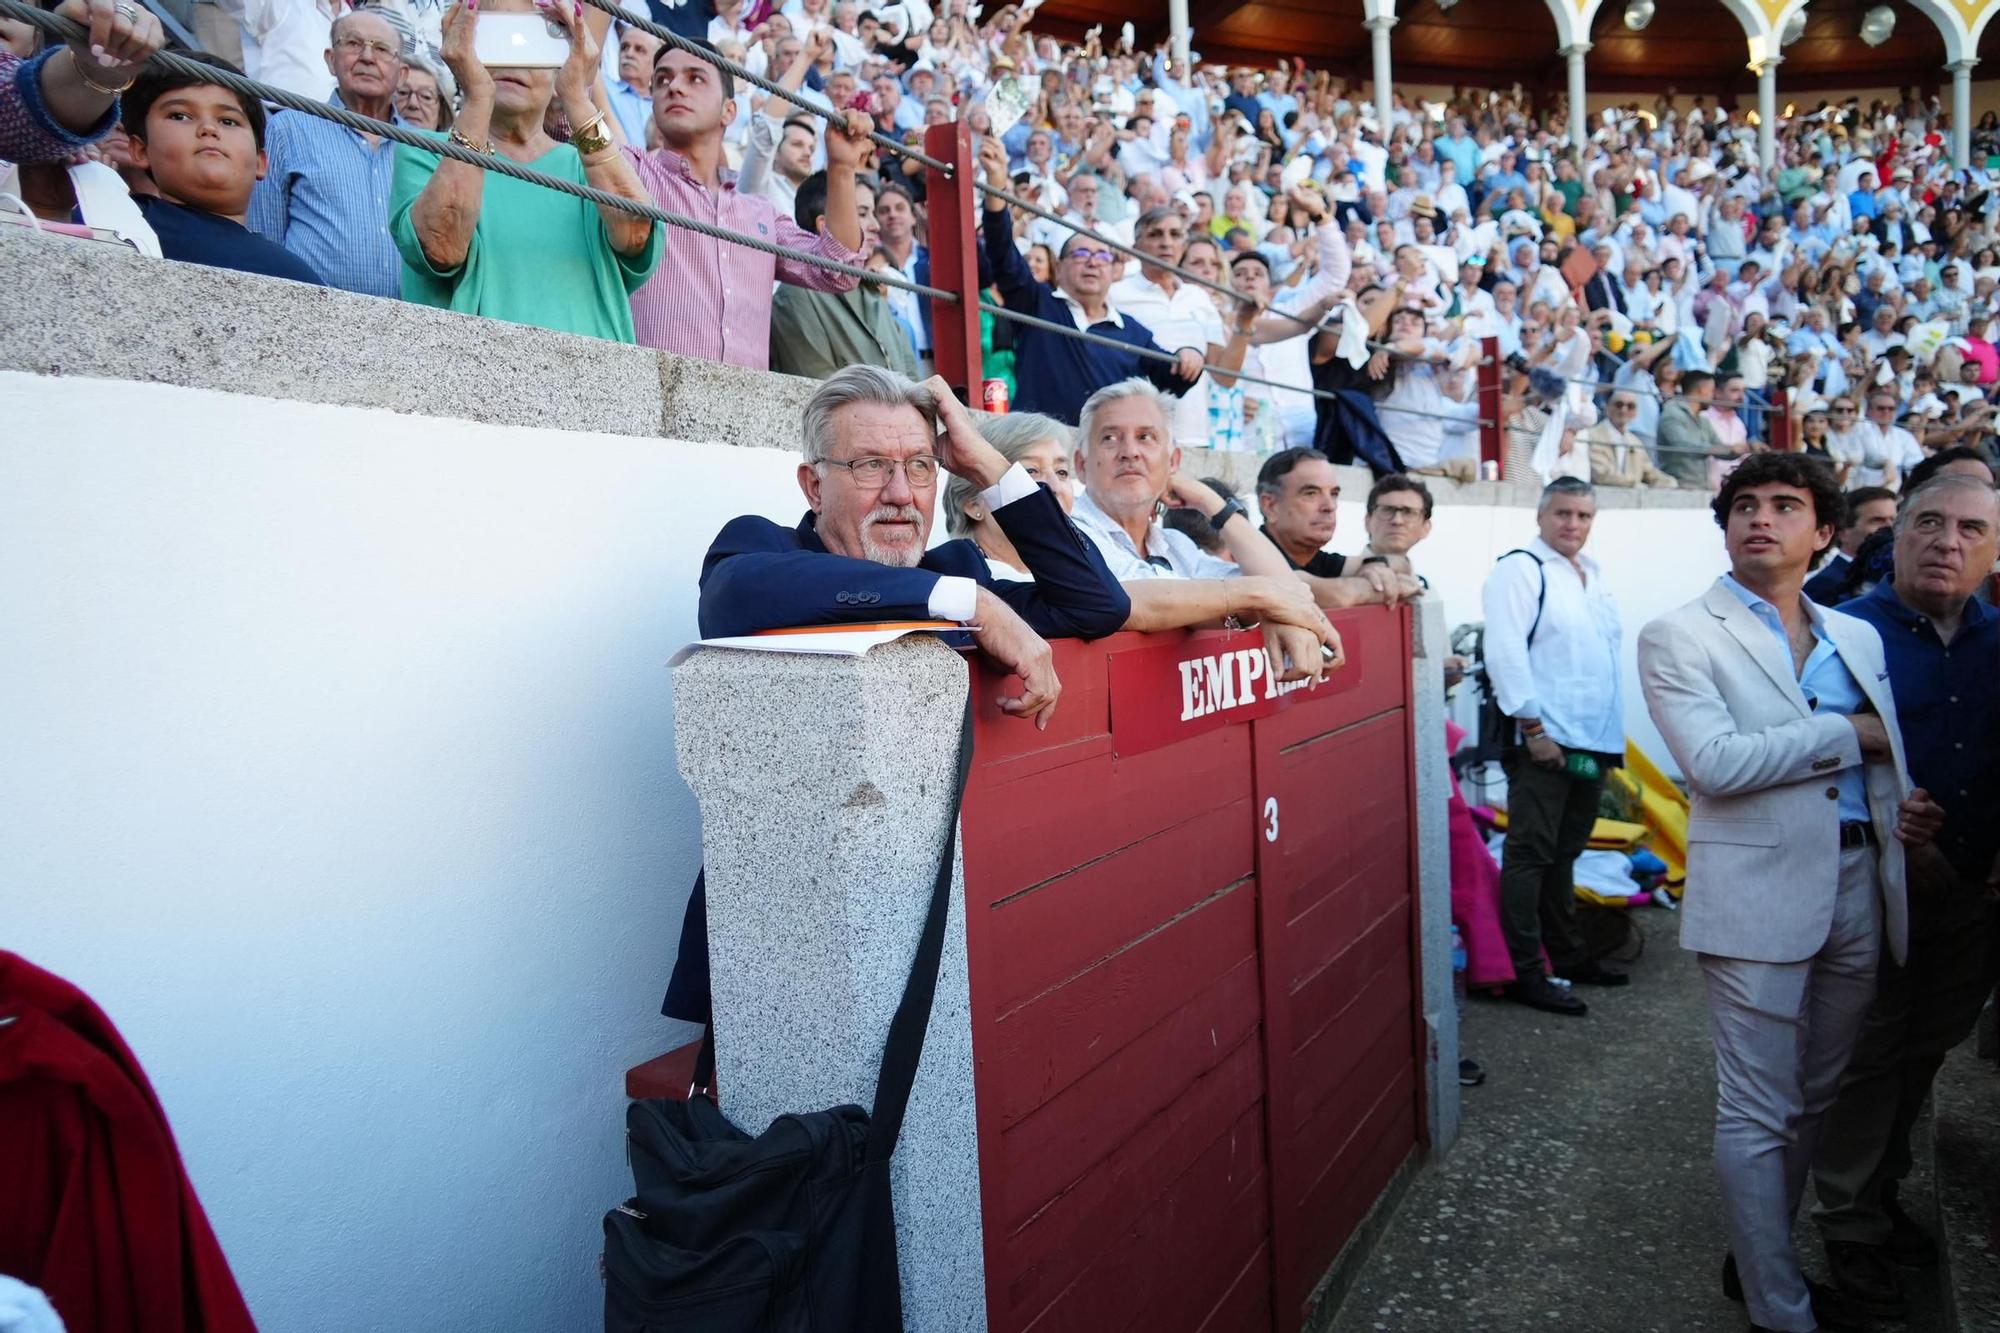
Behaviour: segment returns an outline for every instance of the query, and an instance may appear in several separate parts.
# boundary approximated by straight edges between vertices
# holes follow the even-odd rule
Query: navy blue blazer
[[[900,568],[829,553],[818,537],[812,513],[789,529],[755,515],[728,522],[708,549],[700,578],[699,625],[703,638],[740,636],[776,628],[929,618],[929,599],[940,575],[968,576],[998,594],[1043,638],[1097,638],[1116,632],[1130,615],[1130,600],[1090,542],[1075,529],[1050,490],[1038,485],[1035,493],[998,508],[993,514],[1036,579],[1035,583],[996,579],[972,540],[952,540],[926,552],[918,568]]]
[[[899,568],[827,553],[810,513],[792,530],[757,516],[739,517],[724,527],[705,558],[700,584],[699,621],[703,638],[739,636],[767,629],[827,624],[930,618],[928,601],[939,575],[967,576],[998,594],[1043,637],[1100,637],[1120,630],[1130,613],[1130,599],[1109,571],[1095,547],[1076,530],[1049,489],[1039,485],[1034,493],[994,510],[994,516],[1038,581],[1032,583],[996,579],[973,541],[955,540],[929,550],[918,568]],[[684,919],[677,959],[661,1011],[668,1016],[701,1023],[709,1021],[710,985],[704,879],[697,876]]]

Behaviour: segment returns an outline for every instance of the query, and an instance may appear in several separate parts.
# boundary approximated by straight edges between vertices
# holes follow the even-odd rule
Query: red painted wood
[[[993,1184],[982,1181],[986,1215],[1009,1230],[1020,1225],[1136,1133],[1147,1130],[1203,1071],[1220,1062],[1257,1027],[1257,965],[1249,958],[1216,984],[1199,993],[1142,1036],[1009,1129],[995,1132],[1005,1132],[1010,1158],[1005,1178]],[[1255,1100],[1258,1090],[1248,1088],[1245,1100]]]
[[[701,1042],[697,1040],[628,1069],[625,1080],[627,1098],[666,1098],[683,1101],[687,1098]]]
[[[1040,1310],[1073,1281],[1076,1275],[1184,1172],[1191,1161],[1246,1110],[1262,1115],[1256,1092],[1262,1081],[1261,1050],[1256,1040],[1245,1040],[1164,1109],[1141,1136],[1133,1137],[1008,1236],[1003,1247],[1011,1274],[1006,1296],[1011,1309]]]
[[[1305,1295],[1414,1142],[1416,1106],[1412,780],[1406,615],[1375,608],[1336,616],[1354,665],[1333,690],[1292,693],[1257,717],[1187,718],[1178,662],[1233,652],[1247,637],[1217,633],[1134,636],[1054,646],[1064,693],[1054,726],[1042,733],[1000,713],[993,701],[1007,685],[974,658],[977,759],[966,802],[964,851],[990,1327],[997,1333],[1295,1329]],[[1265,839],[1267,798],[1279,799],[1277,841]],[[1113,743],[1113,734],[1142,737],[1149,749]]]
[[[923,144],[928,155],[952,165],[951,175],[926,167],[926,188],[931,234],[931,285],[960,296],[953,304],[932,300],[935,367],[965,403],[976,406],[982,401],[981,318],[978,306],[978,255],[972,238],[976,236],[982,203],[975,197],[973,144],[967,124],[957,121],[928,127]]]

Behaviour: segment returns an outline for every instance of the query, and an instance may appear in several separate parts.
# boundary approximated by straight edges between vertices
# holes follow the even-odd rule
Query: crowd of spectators
[[[35,27],[0,22],[0,157],[18,164],[17,194],[42,218],[112,231],[151,252],[817,378],[854,363],[928,374],[936,319],[929,299],[824,263],[930,284],[928,177],[920,163],[869,142],[872,128],[915,146],[928,126],[964,119],[977,137],[980,184],[1039,205],[1039,213],[988,193],[976,237],[984,296],[1041,323],[986,319],[986,364],[1018,406],[1073,425],[1093,391],[1139,375],[1174,397],[1173,443],[1263,454],[1301,445],[1385,471],[1475,476],[1482,424],[1500,430],[1508,476],[1630,487],[1710,487],[1752,451],[1802,451],[1827,458],[1848,488],[1889,487],[1940,448],[1991,449],[2000,354],[2000,171],[1950,160],[1947,118],[1932,101],[1818,104],[1777,126],[1775,167],[1759,168],[1756,127],[1731,108],[1671,95],[1594,114],[1576,151],[1563,102],[1468,88],[1437,104],[1395,93],[1388,125],[1339,77],[1292,62],[1266,68],[1185,63],[1098,29],[1069,44],[1033,29],[1034,6],[840,0],[625,0],[631,22],[575,0],[387,0],[354,8],[312,0],[205,5],[206,60],[300,94],[779,246],[778,256],[499,175],[294,110],[268,110],[218,86],[136,67],[165,38],[133,0],[64,0],[58,12],[94,22],[92,51],[47,44]],[[569,44],[559,69],[486,69],[473,50],[480,16],[536,12]],[[712,52],[847,120],[847,128],[732,77]],[[1498,394],[1475,392],[1487,358],[1503,362]],[[670,45],[637,22],[663,27],[708,49]]]

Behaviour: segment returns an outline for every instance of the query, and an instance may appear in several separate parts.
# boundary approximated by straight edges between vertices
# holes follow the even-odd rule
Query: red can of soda
[[[1010,401],[1006,382],[1000,379],[994,378],[983,381],[982,399],[984,408],[987,412],[995,414],[1006,414],[1009,410]]]

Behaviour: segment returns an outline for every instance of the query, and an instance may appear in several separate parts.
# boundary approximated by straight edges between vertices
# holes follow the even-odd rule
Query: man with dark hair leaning
[[[772,297],[771,330],[771,370],[823,380],[847,365],[875,365],[915,378],[919,370],[909,337],[891,309],[879,284],[863,281],[848,291],[828,291],[782,283]],[[822,234],[826,226],[826,172],[815,172],[801,183],[796,193],[796,220],[801,227]],[[864,174],[855,181],[855,203],[862,230],[862,250],[872,250],[877,236],[874,219],[875,179]]]
[[[1974,595],[2000,555],[2000,498],[1984,478],[1945,472],[1906,495],[1894,525],[1894,576],[1840,608],[1880,632],[1912,780],[1938,797],[1946,818],[1933,846],[1909,851],[1909,935],[1907,959],[1880,962],[1876,991],[1812,1159],[1818,1223],[1836,1283],[1878,1316],[1903,1317],[1908,1311],[1896,1265],[1935,1266],[1938,1245],[1897,1203],[1898,1184],[1911,1167],[1910,1134],[1946,1052],[1968,1034],[2000,972],[1994,891],[2000,875],[2000,708],[1993,669],[2000,660],[2000,618]]]
[[[1429,585],[1416,573],[1409,552],[1430,535],[1435,502],[1427,486],[1419,478],[1392,472],[1375,481],[1366,499],[1364,523],[1369,539],[1360,556],[1364,565],[1380,560],[1399,573],[1414,577],[1422,588]]]
[[[1887,488],[1868,486],[1844,494],[1841,518],[1836,531],[1835,547],[1821,566],[1804,584],[1805,594],[1823,606],[1837,606],[1848,569],[1863,542],[1874,533],[1890,525],[1896,515],[1896,494]]]
[[[1807,572],[1830,544],[1842,509],[1833,473],[1823,462],[1797,453],[1754,454],[1728,475],[1713,503],[1732,568],[1696,600],[1646,625],[1638,642],[1639,671],[1649,710],[1686,777],[1692,798],[1681,944],[1698,954],[1708,993],[1718,1078],[1715,1152],[1730,1248],[1721,1274],[1725,1295],[1746,1301],[1753,1329],[1795,1332],[1864,1327],[1868,1315],[1853,1299],[1804,1278],[1791,1238],[1818,1130],[1874,994],[1878,956],[1907,957],[1904,840],[1921,844],[1937,831],[1943,812],[1906,780],[1899,726],[1879,635],[1869,623],[1817,606],[1801,592]]]
[[[1584,1016],[1588,1006],[1547,975],[1543,957],[1564,982],[1612,986],[1627,984],[1627,976],[1588,957],[1575,917],[1574,862],[1588,845],[1608,767],[1621,763],[1624,747],[1620,617],[1600,565],[1582,553],[1595,521],[1596,495],[1588,481],[1559,477],[1543,490],[1537,512],[1538,536],[1525,547],[1503,554],[1484,585],[1484,656],[1498,707],[1515,722],[1519,740],[1504,752],[1508,821],[1501,868],[1501,919],[1516,975],[1506,994],[1522,1004],[1566,1016]]]
[[[1326,456],[1314,448],[1298,447],[1275,452],[1259,470],[1256,496],[1264,521],[1261,531],[1312,590],[1319,605],[1334,608],[1385,602],[1392,605],[1404,598],[1422,594],[1417,581],[1391,568],[1386,556],[1370,562],[1323,549],[1334,535],[1341,488],[1338,473]]]

